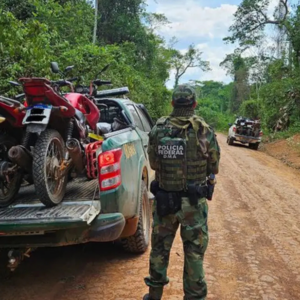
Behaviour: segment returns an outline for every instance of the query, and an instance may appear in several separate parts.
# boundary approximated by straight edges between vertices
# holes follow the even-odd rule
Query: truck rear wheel
[[[228,145],[234,145],[234,139],[232,137],[228,137]]]
[[[134,235],[130,237],[122,239],[121,242],[124,250],[128,252],[135,253],[144,253],[147,249],[149,245],[150,235],[150,220],[151,216],[150,207],[150,202],[148,197],[148,193],[146,185],[143,180],[141,183],[141,195],[139,200],[140,202],[139,220],[138,224],[137,229]]]
[[[254,144],[249,144],[250,149],[257,150],[258,150],[260,143],[252,143]]]

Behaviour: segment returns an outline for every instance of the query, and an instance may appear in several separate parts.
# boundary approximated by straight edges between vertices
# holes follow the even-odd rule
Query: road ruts
[[[208,300],[243,300],[251,299],[274,300],[300,300],[300,173],[259,151],[254,151],[242,146],[227,146],[225,136],[217,135],[223,152],[214,201],[209,202],[209,221],[210,241],[205,260],[205,268],[209,291]],[[139,300],[147,290],[142,279],[148,272],[148,262],[149,252],[139,256],[125,254],[116,245],[108,244],[89,245],[56,249],[44,249],[33,253],[31,258],[25,261],[13,275],[4,277],[5,260],[3,254],[0,262],[0,300],[134,300]],[[183,256],[181,240],[179,233],[175,239],[171,255],[169,271],[170,284],[166,287],[163,300],[182,300],[183,296],[182,288]]]

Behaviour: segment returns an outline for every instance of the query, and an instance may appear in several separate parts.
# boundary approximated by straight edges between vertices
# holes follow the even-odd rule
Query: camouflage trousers
[[[150,287],[150,297],[156,299],[160,299],[162,295],[163,286],[168,284],[169,280],[167,276],[167,270],[169,262],[170,250],[180,223],[181,226],[181,236],[184,248],[184,267],[183,276],[184,300],[201,300],[206,298],[207,292],[207,286],[204,278],[203,261],[205,251],[206,251],[209,239],[208,234],[207,221],[208,207],[206,199],[199,199],[197,206],[191,206],[188,198],[182,198],[182,208],[175,215],[171,215],[161,218],[157,216],[156,209],[156,201],[154,201],[153,206],[152,240],[151,238],[152,247],[150,257],[150,276],[145,278],[146,285]]]

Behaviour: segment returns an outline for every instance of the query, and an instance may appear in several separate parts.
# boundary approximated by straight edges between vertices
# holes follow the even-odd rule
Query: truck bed
[[[73,201],[76,199],[85,201],[90,200],[94,200],[99,199],[99,193],[98,184],[97,180],[87,180],[86,177],[83,177],[74,179],[68,183],[66,193],[63,202],[69,201]],[[14,205],[19,204],[27,204],[40,203],[35,191],[34,185],[29,185],[21,187],[21,188],[18,196]]]
[[[39,228],[43,227],[43,224],[49,229],[52,223],[56,228],[59,223],[65,226],[79,226],[83,223],[90,223],[100,211],[98,180],[88,180],[84,177],[75,179],[68,183],[66,193],[62,203],[54,207],[50,208],[45,207],[39,200],[35,192],[34,185],[22,186],[15,202],[10,207],[4,208],[0,208],[0,233],[6,229],[13,230],[13,228],[20,230],[25,230],[34,225],[39,225]]]

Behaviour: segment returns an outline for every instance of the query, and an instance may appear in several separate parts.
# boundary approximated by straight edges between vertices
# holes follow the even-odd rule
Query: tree
[[[95,0],[95,16],[94,25],[93,38],[93,42],[95,45],[97,36],[98,18],[98,0]]]
[[[268,17],[268,11],[270,0],[243,0],[239,6],[234,16],[234,23],[229,29],[231,36],[224,38],[225,41],[233,43],[237,41],[242,45],[250,45],[258,44],[263,36],[263,31],[267,25],[286,26],[286,22],[288,15],[289,11],[288,0],[279,0],[279,5],[276,9],[274,13],[274,18]],[[275,13],[280,7],[282,13]]]
[[[196,49],[194,45],[190,45],[188,49],[185,53],[181,53],[181,52],[176,50],[172,50],[172,61],[171,59],[172,66],[175,70],[175,82],[174,86],[175,88],[178,84],[180,79],[186,72],[189,68],[199,68],[203,71],[207,71],[210,69],[209,66],[209,62],[202,60],[202,52],[198,49]]]
[[[156,13],[148,13],[144,12],[143,15],[143,17],[147,25],[148,29],[152,32],[153,32],[163,26],[170,24],[170,23],[166,16],[162,14]]]
[[[62,68],[68,65],[75,66],[70,76],[80,77],[80,84],[88,85],[100,70],[107,64],[111,65],[105,74],[106,78],[111,79],[115,87],[128,86],[130,91],[130,99],[144,103],[151,114],[155,118],[167,113],[170,100],[170,93],[165,86],[171,67],[171,59],[170,52],[162,38],[155,34],[154,30],[144,19],[143,1],[115,0],[111,1],[99,0],[99,5],[103,10],[99,12],[99,20],[104,12],[113,16],[109,23],[105,24],[107,31],[100,39],[101,31],[97,31],[98,36],[95,45],[93,41],[93,33],[95,13],[95,8],[91,1],[83,0],[33,0],[15,1],[5,0],[0,2],[0,94],[11,96],[16,92],[12,90],[9,80],[17,80],[21,77],[40,76],[52,79],[57,78],[51,72],[49,65],[51,61],[57,61]],[[160,20],[165,20],[164,16],[156,15],[151,22],[157,26]],[[30,4],[31,9],[25,17],[23,8],[25,4]],[[113,44],[106,41],[109,37]],[[113,32],[112,38],[108,35]]]
[[[0,3],[0,9],[2,9],[5,11],[11,12],[18,20],[20,20],[24,21],[32,17],[34,10],[34,6],[31,2],[30,0],[25,0],[21,1],[17,0],[1,0]]]
[[[98,39],[103,42],[107,44],[117,44],[125,42],[141,42],[140,40],[142,37],[145,29],[141,21],[141,17],[144,10],[142,4],[145,2],[142,0],[98,0],[98,8],[100,16],[98,24]]]
[[[242,58],[242,54],[245,49],[236,49],[234,53],[227,55],[223,62],[221,62],[220,66],[227,70],[227,74],[232,76],[234,83],[231,101],[230,106],[231,112],[237,112],[242,102],[248,99],[250,93],[249,78],[249,70],[250,62],[251,58]]]
[[[232,88],[232,84],[226,85],[220,82],[210,81],[202,81],[192,80],[191,85],[195,88],[197,96],[197,100],[198,104],[196,109],[198,114],[205,119],[206,122],[219,130],[228,130],[228,123],[232,121],[233,117],[229,114],[228,107],[229,102],[231,98]]]

